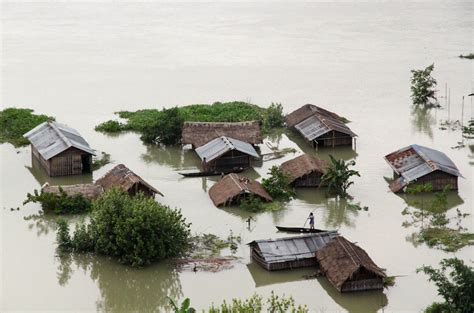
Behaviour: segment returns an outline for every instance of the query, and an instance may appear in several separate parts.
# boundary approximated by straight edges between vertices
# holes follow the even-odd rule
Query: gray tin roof
[[[251,144],[235,139],[228,137],[222,136],[212,140],[206,144],[200,147],[196,148],[196,152],[199,156],[202,159],[206,158],[206,161],[209,162],[232,150],[237,150],[241,152],[249,155],[256,158],[260,158],[257,152]]]
[[[249,245],[255,245],[259,248],[266,263],[275,263],[291,261],[295,260],[315,257],[315,252],[322,248],[334,237],[338,236],[338,231],[328,231],[328,232],[299,236],[288,237],[276,239],[260,240],[252,241]]]
[[[331,131],[337,131],[353,137],[357,135],[351,131],[349,127],[348,127],[342,122],[330,117],[322,116],[316,114],[311,116],[299,123],[294,126],[307,140],[311,141]]]
[[[457,167],[447,155],[442,152],[429,148],[415,144],[403,148],[385,156],[385,159],[396,173],[402,176],[403,180],[402,186],[406,185],[413,181],[434,171],[439,170],[455,176],[462,176]]]
[[[28,132],[24,135],[37,150],[46,161],[71,147],[73,147],[91,154],[95,155],[94,151],[79,133],[75,130],[62,124],[55,122],[44,122]]]

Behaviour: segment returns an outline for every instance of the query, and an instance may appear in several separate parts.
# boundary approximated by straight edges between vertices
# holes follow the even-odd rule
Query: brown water
[[[458,54],[473,52],[473,2],[450,1],[446,3],[300,3],[279,2],[163,3],[146,2],[2,3],[2,60],[1,106],[29,107],[78,129],[95,149],[110,153],[115,163],[124,163],[165,194],[159,201],[182,209],[194,232],[210,232],[226,237],[231,230],[243,239],[237,254],[241,258],[232,269],[216,273],[177,271],[167,264],[157,264],[141,270],[131,269],[101,257],[77,256],[61,260],[55,254],[55,216],[38,216],[39,206],[30,204],[18,211],[9,210],[20,206],[27,192],[39,187],[47,178],[31,167],[29,148],[14,149],[10,144],[0,145],[1,287],[1,311],[139,311],[166,310],[166,295],[176,299],[189,297],[197,309],[234,297],[247,297],[256,292],[267,296],[272,291],[293,295],[297,302],[307,304],[314,312],[417,312],[437,298],[436,289],[415,269],[424,264],[436,265],[443,257],[456,256],[465,260],[472,259],[474,249],[468,246],[454,254],[414,244],[407,239],[416,229],[401,227],[405,217],[400,214],[406,204],[404,198],[389,192],[385,178],[392,174],[382,156],[414,142],[447,152],[463,174],[458,194],[450,194],[450,205],[472,214],[474,143],[461,149],[450,149],[461,139],[459,131],[439,131],[439,123],[449,116],[446,108],[423,114],[411,111],[409,93],[410,69],[423,67],[434,62],[441,104],[445,104],[444,87],[447,82],[451,95],[450,119],[461,119],[461,97],[473,91],[473,61],[456,58]],[[263,105],[281,101],[287,113],[308,102],[321,105],[350,119],[350,126],[358,135],[356,151],[342,149],[313,151],[296,134],[273,139],[281,148],[291,147],[327,158],[328,154],[347,159],[355,158],[361,176],[349,190],[355,201],[369,207],[368,211],[355,211],[315,190],[301,190],[285,210],[254,215],[256,222],[249,231],[244,223],[249,214],[236,208],[215,209],[206,192],[215,179],[182,179],[177,171],[194,168],[200,163],[192,151],[143,145],[136,134],[109,136],[94,132],[93,127],[123,109],[157,108],[229,100],[244,100]],[[311,269],[288,272],[268,273],[250,261],[247,241],[279,236],[273,225],[300,225],[313,209],[320,228],[338,228],[343,235],[362,246],[377,263],[392,275],[400,275],[395,286],[385,291],[340,295],[325,279],[305,280],[302,275],[311,273]],[[253,177],[263,177],[270,167],[294,156],[263,163],[247,173]],[[90,181],[91,177],[48,180],[55,183]],[[473,105],[470,99],[465,100],[464,119],[472,115]],[[464,226],[474,232],[472,216],[464,220]],[[110,165],[94,173],[96,179],[114,165]]]

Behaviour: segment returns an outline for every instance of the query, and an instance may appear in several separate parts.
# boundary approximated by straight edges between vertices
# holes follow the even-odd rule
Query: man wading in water
[[[309,221],[310,229],[314,229],[314,216],[312,212],[309,215],[308,219]]]

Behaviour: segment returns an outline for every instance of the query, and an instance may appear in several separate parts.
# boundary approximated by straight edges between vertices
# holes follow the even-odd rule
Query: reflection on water
[[[413,108],[411,113],[412,117],[411,123],[414,130],[418,132],[423,133],[429,136],[429,138],[433,138],[433,131],[432,127],[436,125],[436,119],[433,115],[433,109],[436,114],[436,109],[421,107],[418,106]]]
[[[433,202],[436,198],[435,192],[428,192],[424,193],[416,194],[400,193],[396,193],[396,195],[403,199],[408,206],[416,208],[421,209]],[[447,202],[446,209],[449,210],[455,207],[462,205],[464,201],[459,195],[457,191],[447,191]]]
[[[310,267],[288,270],[274,271],[270,273],[262,267],[257,263],[252,260],[251,263],[247,264],[247,268],[251,275],[255,283],[255,287],[260,287],[274,284],[278,284],[303,280],[305,275],[309,275],[315,272],[315,268]]]
[[[388,299],[386,295],[383,291],[367,291],[344,293],[340,293],[326,278],[322,277],[317,279],[322,287],[335,302],[350,313],[354,312],[374,313],[388,304]]]
[[[36,230],[36,234],[38,237],[45,236],[51,233],[54,235],[57,227],[57,221],[60,219],[66,219],[70,223],[84,222],[88,218],[88,214],[64,215],[59,215],[52,213],[45,213],[41,210],[38,214],[33,214],[24,217],[24,220],[27,221],[29,230]]]
[[[56,177],[51,177],[49,176],[36,158],[32,158],[32,167],[25,166],[30,172],[39,184],[42,185],[47,182],[52,186],[63,185],[67,185],[88,183],[92,183],[93,179],[92,173],[85,173],[81,175],[62,176]]]
[[[141,157],[146,163],[156,163],[160,165],[169,166],[175,169],[182,169],[197,168],[201,163],[197,155],[194,150],[188,149],[183,149],[179,146],[168,146],[148,144],[146,146],[146,153],[142,154]]]
[[[97,311],[124,312],[160,312],[164,310],[169,310],[167,297],[174,299],[182,299],[182,289],[177,271],[170,264],[162,263],[139,269],[129,267],[119,264],[114,261],[104,257],[99,257],[87,254],[73,254],[59,257],[59,263],[57,273],[58,283],[62,286],[66,286],[73,274],[79,271],[88,274],[90,278],[96,282],[100,290],[101,299],[97,301]]]

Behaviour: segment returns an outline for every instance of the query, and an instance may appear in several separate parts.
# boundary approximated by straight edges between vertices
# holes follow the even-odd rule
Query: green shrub
[[[437,101],[435,93],[435,88],[438,82],[430,75],[434,69],[434,63],[424,69],[418,70],[412,70],[411,85],[411,96],[414,106],[433,106]]]
[[[39,115],[33,114],[33,110],[20,108],[6,108],[0,112],[0,143],[8,142],[17,147],[27,145],[29,142],[23,135],[40,124],[47,121],[53,121],[55,118],[44,115]]]
[[[279,201],[285,202],[290,200],[295,197],[295,193],[293,189],[290,185],[290,178],[285,174],[282,171],[279,166],[272,166],[267,174],[271,175],[267,178],[262,179],[262,185],[274,200]]]
[[[163,109],[161,112],[161,117],[143,126],[141,131],[142,135],[141,138],[144,142],[149,143],[155,142],[164,144],[169,145],[178,144],[181,140],[182,127],[184,122],[179,109],[176,107],[169,109]]]
[[[209,313],[222,313],[245,312],[260,313],[264,312],[275,313],[283,313],[287,312],[296,313],[304,313],[308,312],[307,306],[297,305],[292,297],[288,297],[275,295],[272,290],[271,296],[265,302],[262,296],[255,294],[250,298],[242,300],[238,299],[233,299],[229,304],[224,300],[222,304],[215,306],[213,303],[208,310]]]
[[[92,252],[117,258],[120,262],[134,266],[143,266],[162,259],[178,256],[187,250],[189,243],[189,225],[179,211],[157,203],[153,198],[147,197],[142,194],[132,197],[118,189],[111,189],[103,194],[94,202],[90,221],[87,227],[82,225],[76,229],[70,245],[75,252]],[[58,240],[59,248],[67,245],[67,241],[63,243]]]
[[[99,132],[110,133],[117,133],[126,130],[126,126],[124,124],[114,120],[110,120],[105,122],[104,122],[96,126],[94,129]]]
[[[348,196],[347,191],[349,187],[354,183],[350,180],[352,176],[360,176],[359,172],[348,167],[356,165],[354,160],[347,162],[343,160],[336,160],[331,154],[330,156],[331,162],[327,171],[321,178],[321,184],[327,184],[329,192],[333,192],[343,198],[345,198]]]
[[[75,214],[87,212],[91,209],[91,202],[81,194],[77,194],[70,196],[59,186],[59,193],[52,193],[35,190],[33,194],[27,193],[27,199],[23,202],[23,206],[24,205],[31,202],[34,203],[40,203],[44,211],[51,211],[57,214]]]
[[[283,127],[284,126],[284,122],[283,107],[281,103],[272,103],[268,108],[266,111],[265,126],[267,129]]]
[[[92,163],[92,169],[93,171],[97,170],[111,162],[111,155],[107,153],[103,152],[101,152],[101,158],[95,158]]]
[[[72,250],[72,246],[71,239],[69,232],[69,226],[67,222],[63,219],[59,219],[57,222],[58,227],[57,230],[56,235],[56,239],[58,244],[59,250],[64,252],[68,252]]]

